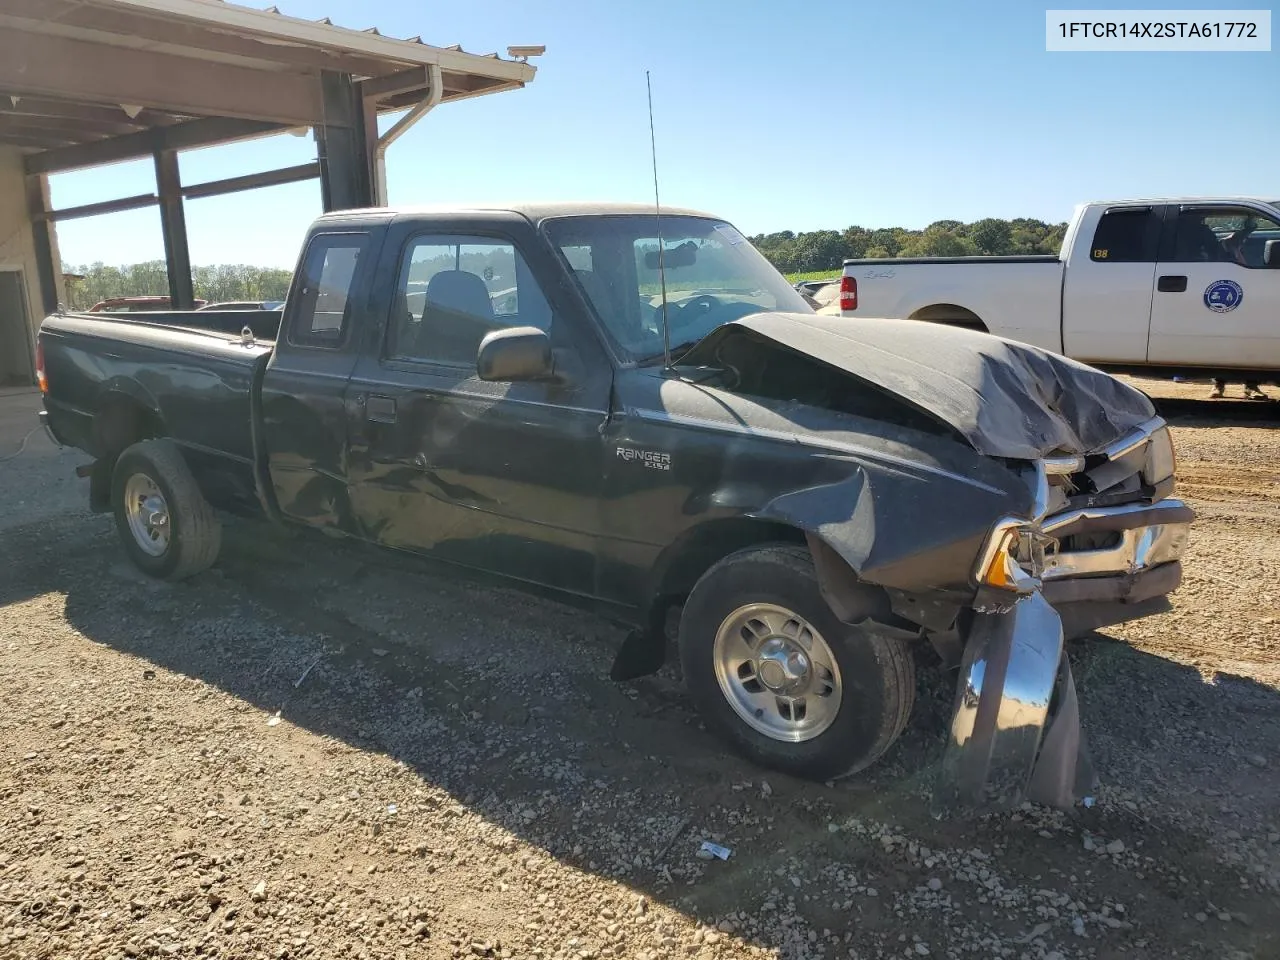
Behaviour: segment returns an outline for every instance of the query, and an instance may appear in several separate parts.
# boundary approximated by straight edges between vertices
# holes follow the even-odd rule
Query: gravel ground
[[[725,756],[700,725],[674,674],[618,685],[606,680],[618,629],[539,600],[389,563],[376,553],[245,523],[229,524],[219,565],[186,584],[155,584],[134,573],[117,545],[111,519],[87,513],[85,482],[71,476],[83,454],[55,449],[41,433],[0,474],[0,957],[466,957],[589,958],[734,957],[1273,958],[1280,955],[1280,546],[1280,412],[1275,405],[1200,401],[1205,387],[1146,383],[1176,425],[1182,493],[1198,508],[1186,579],[1171,614],[1090,637],[1072,648],[1087,729],[1104,784],[1093,807],[1066,814],[1035,807],[969,822],[931,818],[922,786],[940,754],[953,682],[921,652],[920,698],[909,734],[869,775],[831,786],[794,781]],[[0,459],[16,450],[38,404],[31,393],[0,397]],[[704,839],[732,849],[728,861],[698,857]]]

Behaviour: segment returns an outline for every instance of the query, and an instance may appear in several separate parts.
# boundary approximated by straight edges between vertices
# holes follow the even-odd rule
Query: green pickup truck
[[[690,210],[568,204],[440,211],[368,210],[325,215],[309,230],[284,310],[51,315],[37,341],[45,423],[58,441],[86,450],[91,505],[114,515],[125,550],[142,571],[159,578],[186,578],[217,562],[220,510],[336,534],[470,568],[596,611],[632,628],[614,666],[620,680],[660,667],[670,613],[679,611],[678,643],[685,681],[711,728],[755,763],[822,780],[859,771],[887,751],[908,722],[916,689],[914,648],[922,646],[958,668],[956,710],[938,795],[963,805],[1007,802],[1029,796],[1064,805],[1092,786],[1063,639],[1168,608],[1193,512],[1172,497],[1174,458],[1169,432],[1144,394],[1099,371],[1048,352],[979,333],[904,321],[866,322],[817,314],[728,222]]]

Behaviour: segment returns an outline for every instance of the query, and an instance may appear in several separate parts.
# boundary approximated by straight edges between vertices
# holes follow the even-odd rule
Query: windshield
[[[733,227],[721,221],[689,216],[661,217],[670,342],[673,348],[696,342],[716,327],[752,313],[767,311],[813,313],[812,309],[771,264]],[[662,299],[655,215],[623,215],[548,219],[544,227],[568,263],[610,336],[629,360],[647,360],[663,354]]]

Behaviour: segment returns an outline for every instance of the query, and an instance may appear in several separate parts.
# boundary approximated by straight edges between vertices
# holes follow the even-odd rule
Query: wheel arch
[[[908,315],[908,319],[974,329],[986,333],[990,332],[986,324],[976,312],[965,306],[951,302],[934,302],[914,309]]]
[[[892,614],[888,593],[881,587],[861,580],[848,562],[816,533],[777,520],[751,516],[706,521],[691,528],[664,550],[655,567],[648,590],[645,622],[660,634],[668,609],[683,602],[700,578],[721,560],[744,549],[767,544],[784,543],[805,547],[812,556],[822,593],[838,617],[849,622],[869,615],[889,623],[899,619]]]
[[[92,430],[93,452],[100,459],[114,460],[125,448],[140,440],[165,436],[164,422],[155,399],[136,381],[118,377],[104,383],[95,403]]]
[[[135,381],[120,378],[105,383],[95,403],[90,435],[91,451],[95,459],[90,472],[90,510],[101,513],[110,511],[111,483],[116,461],[124,450],[138,441],[165,436],[165,427],[153,398]]]
[[[648,609],[651,616],[661,616],[669,606],[683,600],[706,571],[723,558],[748,547],[774,542],[805,544],[805,533],[798,528],[778,521],[747,516],[704,521],[688,529],[662,552],[651,574],[647,591]]]

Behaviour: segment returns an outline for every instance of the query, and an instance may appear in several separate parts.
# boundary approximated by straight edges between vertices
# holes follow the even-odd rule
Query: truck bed
[[[164,432],[180,445],[188,458],[205,462],[201,475],[211,479],[206,496],[231,506],[253,496],[254,443],[251,431],[251,387],[273,351],[273,340],[243,341],[239,332],[248,322],[258,337],[275,335],[281,318],[278,311],[174,311],[139,314],[62,314],[46,318],[41,330],[44,370],[52,389],[46,397],[49,427],[60,441],[102,456],[111,442],[104,425],[113,419],[101,415],[107,410],[132,422],[139,418],[168,426]]]
[[[277,336],[282,315],[282,310],[247,310],[140,311],[127,313],[104,312],[67,314],[67,316],[79,316],[180,329],[201,332],[221,333],[239,337],[244,327],[248,325],[253,332],[255,339],[273,342]]]
[[[874,318],[905,318],[981,329],[1060,353],[1061,349],[1061,306],[1064,265],[1058,256],[869,259],[845,261],[844,275],[855,279],[858,304],[856,311],[844,311],[844,316]]]
[[[1061,257],[1051,254],[1046,255],[1014,255],[992,256],[950,257],[864,258],[860,259],[852,258],[843,260],[844,266],[862,266],[922,264],[1010,263],[1035,263],[1058,262]]]

